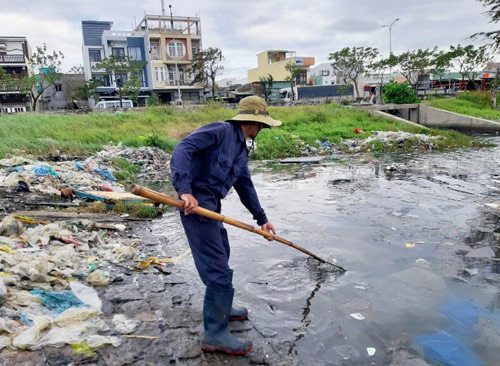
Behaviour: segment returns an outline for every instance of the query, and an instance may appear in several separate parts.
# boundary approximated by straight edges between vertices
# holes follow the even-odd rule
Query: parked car
[[[94,108],[97,109],[119,108],[121,108],[119,100],[114,100],[110,101],[101,101],[96,104]],[[130,100],[122,100],[123,109],[124,108],[130,108],[134,107],[133,102]]]

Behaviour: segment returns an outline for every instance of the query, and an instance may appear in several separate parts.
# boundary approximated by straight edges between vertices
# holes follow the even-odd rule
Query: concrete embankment
[[[454,129],[469,132],[500,132],[500,122],[465,115],[435,108],[425,104],[385,104],[383,105],[362,106],[357,108],[371,111],[374,114],[382,116],[386,118],[391,118],[401,122],[417,125],[421,127],[442,128]]]

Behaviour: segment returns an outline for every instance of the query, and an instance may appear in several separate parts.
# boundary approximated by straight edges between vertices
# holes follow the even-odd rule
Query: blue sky
[[[384,55],[389,53],[389,31],[381,26],[401,18],[392,28],[392,50],[396,53],[412,49],[437,46],[444,49],[456,43],[466,44],[472,42],[466,38],[478,30],[496,29],[495,25],[490,24],[481,4],[474,0],[302,0],[289,1],[279,0],[255,0],[251,1],[233,0],[165,0],[165,6],[168,13],[168,3],[172,5],[174,15],[201,17],[203,47],[220,47],[225,57],[223,77],[246,78],[247,70],[257,66],[256,54],[267,49],[287,49],[296,51],[298,56],[314,56],[317,63],[327,61],[329,53],[347,46],[366,46],[377,47]],[[63,70],[82,64],[81,45],[81,20],[109,20],[114,22],[113,30],[131,30],[135,18],[138,23],[144,14],[161,14],[161,0],[132,1],[128,0],[37,0],[0,0],[0,35],[26,36],[33,48],[45,42],[50,49],[61,50],[65,56]]]

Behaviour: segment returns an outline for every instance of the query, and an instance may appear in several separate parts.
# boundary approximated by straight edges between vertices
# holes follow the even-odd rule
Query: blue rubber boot
[[[244,355],[252,350],[252,342],[248,341],[241,341],[230,333],[228,327],[230,314],[234,293],[234,289],[223,289],[207,287],[205,295],[203,314],[204,322],[204,338],[202,344],[202,351],[215,352],[217,351],[235,355]]]
[[[240,321],[247,320],[248,318],[248,312],[247,308],[243,307],[236,308],[232,307],[231,308],[230,317],[230,321]],[[230,270],[227,275],[228,275],[229,280],[232,284],[233,273],[233,270]]]

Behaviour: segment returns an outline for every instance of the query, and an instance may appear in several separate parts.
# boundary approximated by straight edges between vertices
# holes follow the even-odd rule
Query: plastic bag
[[[480,358],[473,352],[462,342],[458,339],[444,330],[441,330],[440,333],[418,336],[412,344],[412,347],[422,348],[425,359],[434,361],[451,366],[457,365],[464,366],[480,366],[484,365]]]
[[[87,277],[87,280],[91,285],[96,286],[107,286],[109,282],[109,277],[107,277],[106,273],[102,272],[98,269],[94,271]]]
[[[0,235],[8,236],[13,235],[18,235],[23,234],[24,230],[22,222],[19,221],[11,216],[6,216],[2,221],[0,225]]]
[[[50,321],[47,317],[43,316],[38,316],[34,321],[34,325],[23,331],[14,338],[12,342],[13,346],[17,348],[24,349],[28,348],[36,344],[39,340],[42,332],[50,326]]]
[[[1,306],[4,302],[7,296],[7,289],[2,278],[0,278],[0,304]]]
[[[35,289],[30,291],[33,295],[37,296],[42,300],[44,305],[50,309],[56,310],[59,314],[66,310],[73,307],[81,307],[84,303],[71,291],[62,291],[58,292],[48,291],[39,289]]]
[[[115,316],[114,314],[112,321],[116,331],[117,331],[122,334],[129,334],[135,331],[140,322],[138,320],[134,319],[129,319],[123,314],[116,314]]]
[[[53,322],[56,326],[63,327],[83,322],[97,315],[98,311],[94,309],[86,308],[69,308],[58,316]]]
[[[70,283],[70,287],[75,296],[83,303],[89,306],[100,313],[101,311],[102,303],[96,291],[92,288],[75,281]]]

